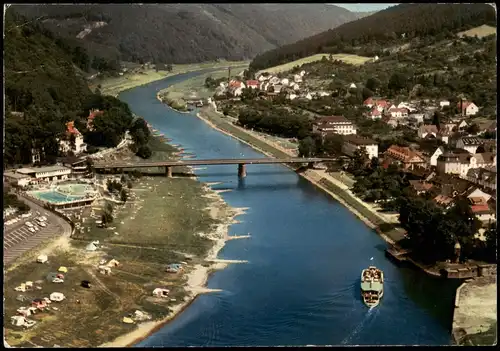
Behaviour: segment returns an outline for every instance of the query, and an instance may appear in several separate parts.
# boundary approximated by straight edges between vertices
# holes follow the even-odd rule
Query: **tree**
[[[144,159],[147,159],[151,157],[152,153],[151,149],[146,145],[141,145],[138,149],[136,155]]]
[[[389,80],[388,87],[388,89],[394,91],[392,92],[397,92],[407,87],[407,78],[404,74],[400,73],[396,73],[392,74]]]
[[[170,63],[166,65],[166,70],[169,72],[171,72],[173,69],[172,63],[171,65]]]
[[[357,175],[361,173],[364,169],[366,165],[369,160],[368,155],[365,148],[361,147],[356,150],[350,162],[349,163],[348,168],[349,172],[355,175]]]
[[[299,150],[299,157],[311,157],[315,155],[315,144],[314,140],[310,137],[307,137],[299,141],[298,152]]]
[[[323,153],[328,156],[332,156],[339,155],[342,153],[342,149],[343,139],[341,135],[336,134],[332,134],[330,135],[326,135],[323,141]]]
[[[373,96],[374,95],[373,91],[366,87],[365,86],[362,90],[362,97],[363,101],[364,101],[369,98]]]
[[[435,124],[438,129],[439,130],[441,125],[442,115],[439,111],[435,111],[433,116],[432,123],[434,126]]]
[[[380,81],[376,78],[368,78],[365,85],[366,88],[372,91],[377,91],[377,90],[380,86]]]
[[[496,222],[491,222],[488,226],[487,230],[485,232],[486,242],[486,253],[485,258],[490,262],[497,262],[497,233]]]
[[[122,202],[126,202],[128,197],[127,191],[125,189],[121,189],[120,194],[120,199]]]
[[[476,135],[478,134],[480,130],[477,124],[475,123],[473,123],[466,127],[467,134],[468,133],[472,135]]]

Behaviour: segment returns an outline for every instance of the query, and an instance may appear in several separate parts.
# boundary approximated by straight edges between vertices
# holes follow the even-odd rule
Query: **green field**
[[[496,28],[491,26],[485,25],[481,25],[483,26],[476,27],[469,30],[457,33],[458,38],[459,37],[464,37],[462,36],[472,37],[476,36],[479,38],[485,37],[491,35],[495,35],[496,33]]]
[[[214,95],[214,90],[205,87],[205,80],[209,77],[216,79],[227,77],[228,73],[226,67],[223,69],[203,74],[181,82],[170,86],[164,90],[160,91],[160,95],[167,94],[169,99],[205,99]],[[248,68],[248,62],[231,65],[234,73],[238,73]]]
[[[222,61],[218,62],[210,62],[191,64],[176,64],[172,66],[172,72],[162,71],[157,72],[153,69],[144,70],[143,73],[124,74],[123,76],[107,78],[93,81],[90,87],[93,91],[99,85],[101,85],[101,92],[105,95],[116,95],[123,91],[174,75],[200,70],[220,67],[221,68],[232,66],[245,64],[247,62],[237,61]]]
[[[264,72],[275,73],[284,72],[288,71],[292,69],[296,66],[300,66],[304,64],[319,61],[325,57],[328,59],[331,56],[328,54],[318,54],[307,57],[281,65],[269,68],[259,71],[258,74]],[[372,58],[355,55],[349,54],[333,54],[332,56],[334,60],[340,60],[345,62],[349,64],[357,65],[361,65],[372,59]]]

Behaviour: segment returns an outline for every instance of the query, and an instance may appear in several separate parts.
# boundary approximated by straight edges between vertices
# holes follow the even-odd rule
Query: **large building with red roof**
[[[61,152],[65,153],[72,152],[76,155],[86,151],[87,145],[84,143],[83,136],[74,125],[74,121],[69,121],[71,122],[66,123],[66,131],[64,137],[60,141],[60,146]],[[74,139],[74,143],[72,143],[72,139]]]

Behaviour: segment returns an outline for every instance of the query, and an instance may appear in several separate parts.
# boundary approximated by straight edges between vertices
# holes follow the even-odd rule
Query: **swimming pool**
[[[56,204],[74,201],[76,201],[84,198],[84,196],[70,195],[65,195],[60,193],[56,191],[48,190],[50,191],[34,191],[30,193],[33,196],[41,200],[46,201],[52,203],[58,203]]]
[[[94,195],[96,192],[92,185],[87,184],[73,183],[68,184],[61,184],[50,190],[45,190],[33,191],[29,193],[29,194],[38,199],[54,204],[58,204],[82,200],[86,198],[88,199],[88,195]]]

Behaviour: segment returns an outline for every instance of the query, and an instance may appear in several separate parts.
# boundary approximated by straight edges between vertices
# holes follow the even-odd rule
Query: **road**
[[[34,248],[44,241],[55,236],[66,235],[71,236],[71,228],[70,224],[60,217],[23,197],[19,197],[31,208],[32,215],[11,226],[4,226],[4,264],[10,263],[24,253]],[[24,224],[27,221],[34,222],[33,220],[36,216],[37,211],[47,217],[47,227],[39,227],[39,231],[33,233],[28,230]]]

